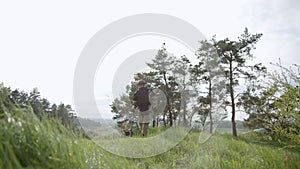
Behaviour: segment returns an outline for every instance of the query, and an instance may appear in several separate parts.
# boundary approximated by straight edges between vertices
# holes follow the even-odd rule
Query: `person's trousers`
[[[141,128],[141,131],[143,136],[147,136],[148,132],[148,127],[149,123],[139,123]]]

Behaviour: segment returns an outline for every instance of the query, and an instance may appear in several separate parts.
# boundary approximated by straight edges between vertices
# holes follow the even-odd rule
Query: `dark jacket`
[[[140,111],[146,111],[148,110],[150,105],[149,96],[149,90],[145,87],[141,87],[143,88],[139,88],[139,89],[134,95],[133,99],[135,102],[135,106],[137,106],[138,107]]]

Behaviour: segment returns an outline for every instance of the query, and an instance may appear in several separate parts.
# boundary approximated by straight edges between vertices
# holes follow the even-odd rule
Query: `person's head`
[[[144,80],[140,80],[138,83],[139,88],[145,87],[146,83]]]

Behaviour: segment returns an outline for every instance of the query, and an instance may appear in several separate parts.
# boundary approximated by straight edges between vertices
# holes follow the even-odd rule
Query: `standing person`
[[[143,136],[147,136],[148,132],[148,126],[151,119],[150,118],[150,114],[149,109],[150,105],[149,96],[149,91],[146,87],[146,83],[144,80],[140,80],[138,83],[139,90],[138,88],[138,90],[134,95],[133,99],[135,107],[137,107],[139,110],[139,124],[141,128],[141,131]]]

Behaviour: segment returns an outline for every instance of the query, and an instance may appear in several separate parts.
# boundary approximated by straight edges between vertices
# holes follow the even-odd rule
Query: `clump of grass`
[[[7,112],[1,114],[0,125],[1,136],[0,151],[0,168],[89,168],[92,166],[98,166],[102,161],[101,151],[91,151],[96,149],[91,145],[86,144],[86,140],[78,137],[75,133],[67,129],[57,120],[49,119],[45,117],[39,118],[30,110],[17,108],[16,107]],[[94,147],[98,147],[95,144]]]
[[[69,145],[76,145],[76,140],[72,133],[68,131],[57,121],[44,118],[41,120],[34,115],[31,111],[16,108],[10,112],[5,112],[4,117],[1,121],[1,149],[0,147],[1,155],[1,164],[2,168],[15,168],[37,166],[41,165],[47,168],[57,167],[66,165],[66,161],[68,161],[76,166],[76,161],[73,160],[69,154],[69,149],[73,147]]]

